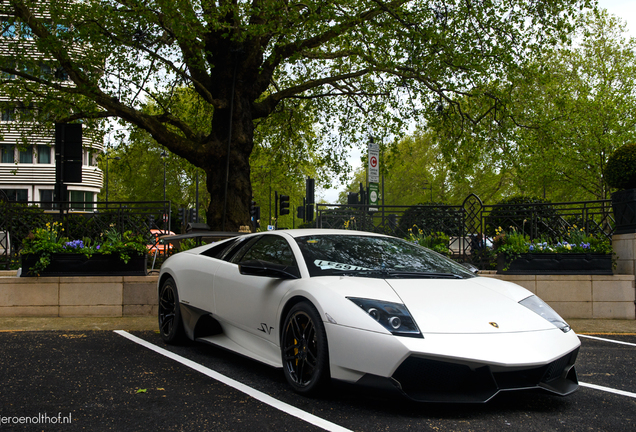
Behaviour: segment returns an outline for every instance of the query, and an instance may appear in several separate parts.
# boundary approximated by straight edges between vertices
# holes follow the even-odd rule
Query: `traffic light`
[[[186,208],[179,208],[179,219],[183,227],[186,223]]]
[[[315,202],[315,180],[312,178],[307,178],[306,181],[306,204],[314,204]]]
[[[314,204],[307,204],[305,207],[305,220],[306,222],[310,222],[314,220]]]
[[[196,213],[196,209],[192,208],[193,209],[189,209],[189,222],[191,223],[195,223],[196,221],[197,214]]]
[[[260,227],[260,208],[254,200],[252,200],[250,204],[250,217],[252,224],[254,227],[256,229]]]
[[[302,219],[304,222],[305,218],[305,206],[298,206],[297,209],[297,218]]]
[[[289,208],[290,203],[289,202],[289,196],[287,195],[280,195],[279,198],[279,214],[282,215],[286,215],[290,213]]]

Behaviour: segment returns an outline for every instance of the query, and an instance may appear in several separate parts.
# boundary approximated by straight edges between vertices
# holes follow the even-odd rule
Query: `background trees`
[[[409,118],[450,108],[467,115],[460,98],[481,99],[483,113],[472,113],[470,120],[479,124],[484,112],[507,110],[489,91],[487,83],[504,80],[521,62],[567,36],[576,10],[592,2],[588,0],[523,1],[407,0],[379,1],[375,0],[313,1],[292,4],[277,0],[234,2],[202,0],[107,0],[86,2],[7,0],[1,8],[22,30],[5,55],[11,60],[1,63],[0,70],[17,78],[0,83],[7,94],[31,95],[32,101],[48,108],[45,114],[51,122],[116,118],[145,131],[160,145],[204,171],[210,199],[206,220],[215,229],[235,229],[247,223],[252,192],[250,160],[258,121],[292,113],[302,125],[313,122],[317,138],[326,145],[315,155],[336,173],[346,154],[342,151],[370,133],[381,135],[398,132]],[[29,62],[37,64],[44,58],[63,72],[73,84],[61,83],[56,76],[46,76],[22,66]],[[196,93],[196,104],[206,116],[185,116],[178,103],[182,87]],[[296,150],[310,142],[290,141]],[[149,112],[143,108],[151,102],[157,110]],[[33,45],[43,57],[33,59]],[[309,154],[316,150],[309,145],[301,154]]]
[[[586,14],[580,18],[572,45],[563,44],[526,63],[505,81],[492,81],[485,85],[507,109],[488,112],[487,119],[480,124],[470,128],[466,128],[466,116],[456,110],[450,109],[429,117],[431,128],[436,131],[436,141],[453,171],[470,173],[476,167],[491,166],[499,173],[507,171],[513,174],[509,181],[521,192],[527,195],[542,196],[554,202],[601,199],[608,198],[610,191],[605,181],[603,170],[608,157],[612,151],[636,138],[636,41],[624,38],[624,24],[603,10]],[[469,116],[485,111],[482,100],[465,97],[461,101]]]

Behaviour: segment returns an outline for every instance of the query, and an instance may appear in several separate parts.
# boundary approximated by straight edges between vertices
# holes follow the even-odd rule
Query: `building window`
[[[50,164],[51,162],[51,149],[49,146],[45,145],[39,145],[37,146],[38,156],[38,163],[41,164]]]
[[[14,147],[13,145],[2,145],[1,148],[1,162],[4,163],[13,163],[15,162],[15,158]]]
[[[2,191],[6,194],[9,201],[26,202],[28,201],[28,190],[26,189],[2,189]]]
[[[97,166],[96,160],[97,161],[96,151],[92,149],[85,149],[87,148],[83,149],[83,165],[88,166]]]
[[[33,163],[33,151],[32,147],[28,146],[25,150],[20,150],[19,153],[19,162],[22,163]]]
[[[15,119],[15,111],[13,107],[3,107],[1,115],[2,121],[14,121]]]
[[[50,210],[54,207],[52,206],[53,200],[53,190],[40,190],[39,192],[40,196],[41,208],[46,210]]]
[[[76,191],[69,191],[70,195],[71,209],[78,211],[92,211],[94,208],[94,192]]]

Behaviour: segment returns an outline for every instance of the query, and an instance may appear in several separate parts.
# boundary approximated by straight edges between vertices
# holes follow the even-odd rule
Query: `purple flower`
[[[76,249],[80,249],[84,248],[84,244],[83,241],[79,240],[74,240],[69,242],[68,243],[67,241],[63,247],[65,250],[68,246],[68,248]]]

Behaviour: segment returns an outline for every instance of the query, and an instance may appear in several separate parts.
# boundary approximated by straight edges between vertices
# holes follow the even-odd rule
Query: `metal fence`
[[[611,242],[615,224],[610,200],[555,203],[530,203],[485,205],[476,194],[472,194],[464,200],[463,205],[455,206],[424,205],[418,206],[385,206],[317,204],[316,227],[327,228],[349,229],[384,233],[404,238],[408,237],[410,230],[421,230],[426,235],[442,232],[450,237],[448,248],[452,258],[462,262],[468,262],[482,269],[494,268],[496,256],[491,247],[498,228],[508,231],[516,230],[530,236],[531,240],[540,238],[554,240],[566,237],[571,229],[583,229],[587,234],[607,238]]]
[[[44,227],[47,223],[58,222],[64,229],[64,235],[70,239],[97,238],[106,231],[113,229],[121,233],[128,231],[145,235],[148,239],[148,248],[151,255],[150,263],[159,264],[170,250],[159,243],[159,235],[170,233],[171,223],[170,201],[128,202],[77,202],[56,204],[48,202],[20,202],[0,200],[0,268],[19,268],[19,252],[24,238],[35,229]]]
[[[586,233],[611,240],[615,225],[610,200],[560,203],[534,203],[485,205],[478,196],[471,194],[458,206],[425,205],[417,206],[384,206],[317,204],[316,223],[317,228],[335,228],[384,233],[405,238],[413,231],[427,235],[440,232],[450,237],[448,249],[453,259],[463,262],[469,262],[483,269],[493,268],[495,260],[492,244],[498,227],[508,231],[512,229],[528,234],[531,238],[559,239],[565,237],[570,229],[583,229]],[[115,229],[122,233],[128,231],[147,234],[152,263],[156,268],[171,250],[159,243],[159,235],[171,232],[171,210],[169,201],[135,202],[90,202],[64,203],[56,208],[51,203],[33,202],[12,202],[0,200],[0,268],[17,268],[22,240],[34,229],[56,221],[63,225],[66,236],[72,239],[96,238],[108,229]]]

